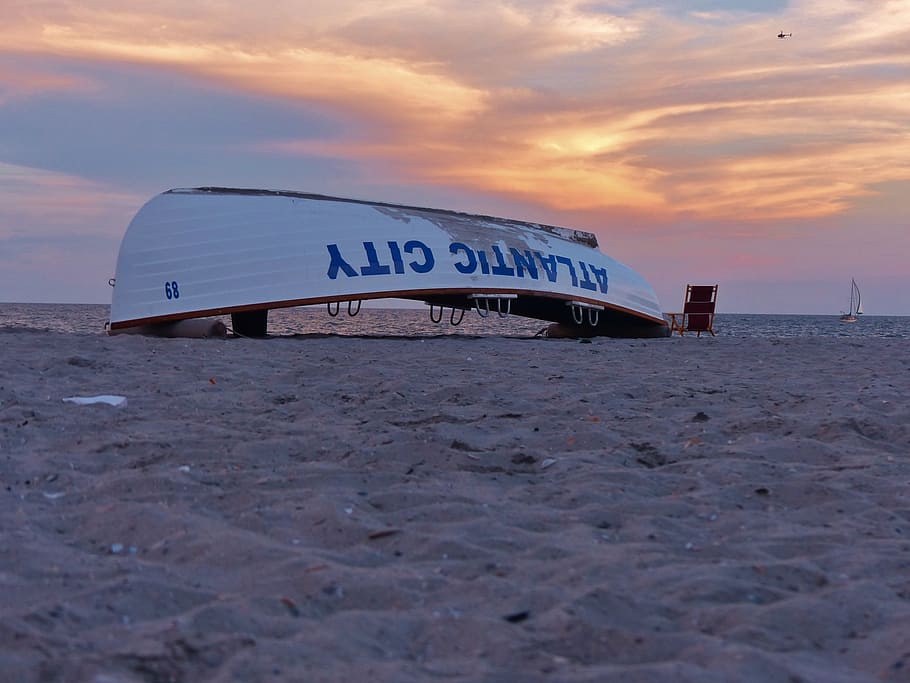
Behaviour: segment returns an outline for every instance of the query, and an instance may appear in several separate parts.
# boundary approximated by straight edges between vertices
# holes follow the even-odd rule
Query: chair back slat
[[[715,305],[714,302],[689,302],[684,305],[684,312],[691,314],[701,313],[702,314],[709,314],[714,312]]]
[[[688,301],[699,302],[714,302],[717,290],[717,286],[699,286],[689,285],[688,290]]]

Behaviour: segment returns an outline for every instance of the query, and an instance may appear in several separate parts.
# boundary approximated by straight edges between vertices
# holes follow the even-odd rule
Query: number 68
[[[167,300],[175,299],[179,299],[180,295],[177,281],[171,281],[169,282],[165,282],[164,286]]]

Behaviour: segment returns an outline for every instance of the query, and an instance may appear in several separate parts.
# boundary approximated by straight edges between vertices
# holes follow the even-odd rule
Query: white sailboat
[[[848,312],[841,315],[840,320],[842,322],[858,322],[858,316],[863,313],[862,306],[861,294],[855,279],[851,279],[851,284],[850,307]]]

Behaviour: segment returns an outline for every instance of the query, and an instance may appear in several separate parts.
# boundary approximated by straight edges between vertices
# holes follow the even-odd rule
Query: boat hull
[[[468,214],[287,192],[217,188],[174,189],[156,196],[140,209],[126,230],[118,257],[111,308],[110,330],[204,316],[245,313],[283,307],[385,298],[411,299],[456,309],[479,308],[589,328],[591,335],[642,337],[667,336],[668,328],[653,290],[637,272],[597,250],[594,235],[563,228]]]

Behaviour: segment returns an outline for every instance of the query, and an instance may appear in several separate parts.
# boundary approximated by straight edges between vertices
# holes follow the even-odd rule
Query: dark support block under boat
[[[268,309],[260,309],[248,311],[236,312],[231,314],[233,332],[240,336],[258,338],[267,337],[267,325]]]

